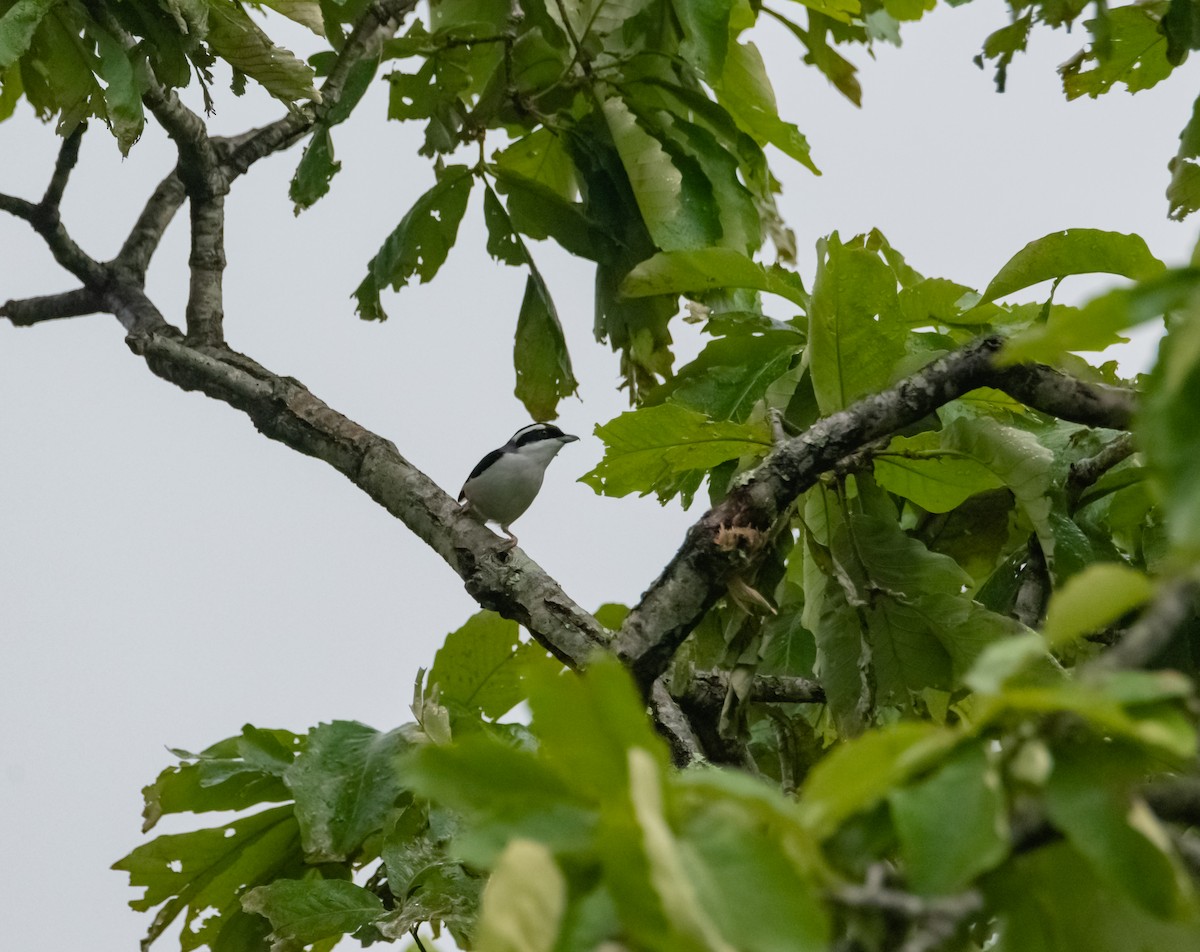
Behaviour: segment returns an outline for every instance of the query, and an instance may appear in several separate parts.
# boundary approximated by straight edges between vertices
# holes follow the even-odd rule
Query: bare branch
[[[0,306],[0,316],[7,317],[13,326],[26,327],[51,320],[89,315],[103,310],[103,302],[94,292],[86,288],[81,288],[58,294],[9,301]]]
[[[847,409],[818,421],[806,432],[776,447],[747,481],[734,489],[724,501],[705,514],[689,531],[684,544],[624,622],[617,644],[618,655],[630,666],[644,691],[665,669],[675,651],[715,601],[724,593],[728,579],[754,558],[754,545],[729,545],[729,541],[764,535],[801,493],[845,457],[907,425],[914,423],[944,404],[984,385],[1003,389],[1037,409],[1068,420],[1115,428],[1128,425],[1135,401],[1130,391],[1083,383],[1051,369],[1037,366],[996,367],[994,359],[1003,344],[999,337],[987,337],[937,361],[885,391],[867,397]]]
[[[32,224],[38,215],[38,206],[21,198],[0,193],[0,210],[26,221]]]
[[[139,282],[143,282],[150,262],[167,228],[186,198],[185,189],[177,171],[173,171],[160,182],[147,202],[112,264],[116,267],[127,269]]]
[[[86,129],[86,122],[80,122],[72,132],[66,137],[61,145],[52,176],[40,204],[43,210],[57,214],[70,174],[77,162],[83,133]]]
[[[191,251],[189,256],[190,288],[185,314],[188,336],[203,343],[215,344],[223,341],[223,274],[226,264],[223,236],[224,216],[224,195],[216,194],[200,197],[193,193],[190,197]]]

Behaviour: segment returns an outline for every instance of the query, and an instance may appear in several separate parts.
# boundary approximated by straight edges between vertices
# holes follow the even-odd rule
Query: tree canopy
[[[457,573],[479,606],[416,677],[411,722],[385,732],[344,719],[299,732],[253,726],[169,765],[145,791],[144,833],[171,815],[236,811],[221,825],[155,836],[115,864],[143,892],[131,905],[153,913],[147,945],[177,924],[183,950],[329,949],[349,935],[365,945],[446,933],[463,948],[541,952],[581,949],[1194,949],[1200,939],[1196,701],[1200,508],[1193,387],[1200,387],[1200,261],[1164,263],[1138,236],[1088,226],[1033,236],[982,288],[917,271],[880,231],[823,238],[814,274],[801,274],[769,161],[818,168],[750,33],[762,17],[782,24],[842,96],[860,101],[852,51],[892,41],[933,3],[820,0],[766,6],[731,0],[490,0],[273,2],[248,9],[230,1],[0,0],[0,120],[24,98],[64,139],[40,200],[0,194],[0,210],[25,220],[74,280],[67,290],[5,302],[0,314],[17,327],[108,312],[152,374],[240,410],[264,436],[331,465],[420,538]],[[561,322],[533,242],[549,240],[595,266],[594,335],[617,351],[631,409],[598,428],[606,456],[584,479],[597,493],[708,505],[637,604],[584,609],[520,549],[509,553],[392,443],[224,340],[225,197],[259,160],[303,142],[290,194],[298,212],[335,198],[337,131],[375,81],[389,85],[388,119],[420,123],[436,184],[415,199],[348,291],[361,318],[383,320],[393,291],[435,279],[477,192],[493,259],[526,274],[513,351],[515,391],[533,419],[550,419],[577,387]],[[1000,89],[1033,31],[1083,25],[1084,47],[1059,70],[1067,98],[1145,89],[1168,78],[1200,42],[1200,4],[1186,0],[1121,6],[1011,2],[1009,21],[981,42]],[[77,242],[59,210],[87,126],[104,125],[128,152],[149,120],[165,128],[178,152],[113,258],[102,261]],[[211,101],[256,82],[281,102],[279,119],[237,135],[216,136],[175,91],[196,82]],[[164,314],[146,290],[146,269],[183,204],[188,205],[190,286],[184,314]],[[1166,213],[1181,219],[1200,207],[1200,111],[1186,122],[1164,183]],[[1132,327],[1165,322],[1157,366],[1132,382],[1095,359]],[[1060,283],[1093,273],[1123,280],[1079,306],[1056,301]],[[301,59],[269,38],[279,14],[310,30],[317,51]],[[669,328],[680,319],[703,325],[703,351],[676,367]]]

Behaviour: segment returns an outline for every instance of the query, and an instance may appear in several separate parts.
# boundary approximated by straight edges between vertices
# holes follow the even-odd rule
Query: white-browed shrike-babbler
[[[504,548],[511,548],[517,544],[517,538],[508,527],[527,510],[540,490],[546,468],[565,444],[576,441],[578,437],[563,433],[556,425],[537,423],[519,429],[505,445],[489,453],[478,463],[465,482],[458,498],[464,509],[483,521],[497,523],[510,540]]]

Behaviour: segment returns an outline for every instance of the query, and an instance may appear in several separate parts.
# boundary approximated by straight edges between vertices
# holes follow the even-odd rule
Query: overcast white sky
[[[259,436],[241,413],[155,379],[127,350],[115,319],[95,316],[19,330],[0,321],[0,721],[5,725],[0,774],[1,887],[5,946],[20,950],[133,949],[150,921],[124,906],[135,895],[108,865],[140,843],[140,788],[173,761],[164,745],[199,749],[252,723],[301,731],[323,720],[351,718],[385,729],[407,720],[414,672],[475,608],[448,567],[335,471]],[[823,178],[778,163],[785,215],[799,236],[801,273],[811,283],[815,239],[837,228],[846,236],[878,225],[916,268],[980,287],[1027,241],[1063,227],[1138,231],[1168,264],[1186,261],[1198,228],[1165,219],[1166,167],[1200,81],[1195,62],[1155,91],[1066,104],[1053,71],[1085,38],[1036,33],[1031,55],[1015,62],[1003,97],[970,59],[1003,15],[996,5],[981,4],[939,12],[906,30],[904,49],[878,48],[875,62],[856,49],[866,104],[858,111],[798,61],[798,48],[775,32],[762,38],[784,113],[808,135]],[[300,149],[260,163],[227,201],[226,329],[230,343],[278,372],[296,376],[334,407],[387,437],[452,493],[479,457],[528,421],[512,392],[511,345],[524,277],[487,259],[476,197],[447,265],[434,283],[391,297],[387,324],[359,322],[348,297],[380,242],[432,177],[413,152],[420,131],[385,122],[381,86],[334,137],[343,168],[329,197],[296,220],[285,191]],[[585,607],[637,598],[677,546],[692,516],[647,500],[602,500],[576,481],[602,452],[591,430],[624,409],[614,355],[592,343],[590,269],[542,245],[534,253],[554,292],[575,361],[582,400],[564,403],[561,424],[584,438],[561,453],[534,508],[516,526],[523,545]],[[174,163],[166,140],[151,130],[123,162],[103,129],[91,129],[64,204],[64,218],[83,247],[98,257],[113,255],[145,196]],[[36,199],[44,188],[58,139],[24,108],[0,128],[0,191]],[[70,283],[24,224],[0,216],[0,300],[68,289]],[[170,320],[180,321],[187,288],[186,212],[172,226],[150,272],[149,292]],[[276,117],[265,96],[220,97],[216,131],[234,132]],[[1062,301],[1104,282],[1064,284]],[[193,825],[163,822],[161,832]]]

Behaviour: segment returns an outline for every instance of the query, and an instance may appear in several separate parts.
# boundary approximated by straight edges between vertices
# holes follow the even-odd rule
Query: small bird
[[[483,521],[497,523],[510,540],[503,547],[508,550],[517,544],[517,538],[508,527],[527,510],[540,490],[546,468],[565,444],[579,440],[576,436],[565,434],[556,426],[544,423],[535,423],[519,429],[505,445],[487,454],[475,467],[463,486],[458,498],[464,509]]]

